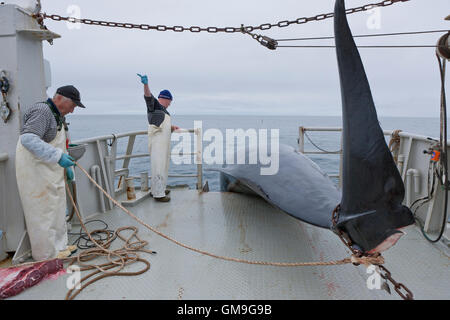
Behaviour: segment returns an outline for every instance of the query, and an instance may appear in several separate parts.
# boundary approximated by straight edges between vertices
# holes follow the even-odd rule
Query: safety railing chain
[[[145,30],[168,31],[180,32],[189,31],[193,33],[205,32],[210,33],[217,33],[221,32],[228,33],[236,33],[240,32],[250,35],[262,45],[272,50],[276,49],[278,42],[266,36],[253,34],[251,32],[258,30],[265,31],[275,27],[284,28],[293,25],[298,25],[307,23],[313,21],[320,21],[334,17],[334,13],[319,14],[315,16],[298,18],[294,20],[285,20],[274,23],[265,23],[258,26],[225,27],[208,27],[190,26],[192,27],[159,25],[139,24],[107,21],[56,15],[57,14],[37,13],[32,15],[42,27],[44,19],[51,19],[55,21],[65,21],[67,22],[108,27]],[[346,9],[346,14],[351,14],[371,10],[377,7],[384,7],[392,5],[399,2],[406,2],[411,0],[385,0],[378,3],[368,4],[358,7]]]

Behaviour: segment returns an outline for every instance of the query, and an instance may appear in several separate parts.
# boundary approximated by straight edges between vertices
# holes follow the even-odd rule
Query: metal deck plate
[[[138,226],[141,239],[149,241],[149,249],[157,251],[158,255],[141,254],[151,262],[151,269],[142,275],[134,277],[112,277],[103,279],[86,288],[76,299],[214,299],[401,299],[394,293],[390,296],[384,291],[367,289],[366,282],[369,276],[364,266],[356,267],[352,265],[309,267],[284,267],[258,266],[219,260],[187,250],[155,234],[117,209],[97,217],[108,223],[110,229],[131,225]],[[170,203],[159,203],[150,198],[132,208],[132,212],[152,226],[181,242],[194,247],[220,255],[250,260],[280,262],[305,262],[338,260],[349,257],[349,252],[333,232],[305,224],[271,206],[259,198],[238,194],[213,192],[200,194],[194,190],[172,190]],[[413,292],[416,299],[450,299],[450,285],[449,258],[436,247],[425,241],[415,227],[410,227],[396,246],[384,254],[386,265],[396,281],[404,283]],[[15,297],[14,299],[64,299],[67,292],[66,282],[68,274],[54,280],[47,280]],[[135,271],[143,267],[137,264],[126,269]],[[78,231],[77,226],[71,231]]]

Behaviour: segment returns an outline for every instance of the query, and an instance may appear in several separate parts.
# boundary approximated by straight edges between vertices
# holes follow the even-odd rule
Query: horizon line
[[[294,114],[242,114],[238,113],[228,114],[187,114],[183,113],[181,114],[177,114],[177,116],[264,116],[277,116],[281,117],[285,116],[287,117],[291,116],[310,117],[342,117],[342,115],[316,115]],[[439,117],[425,116],[411,116],[387,115],[378,115],[378,117],[385,118],[401,118],[434,119],[440,119]],[[114,113],[107,116],[146,116],[145,113]],[[96,113],[82,114],[76,113],[78,114],[71,114],[71,116],[105,116],[105,113]],[[448,117],[450,120],[450,115]]]

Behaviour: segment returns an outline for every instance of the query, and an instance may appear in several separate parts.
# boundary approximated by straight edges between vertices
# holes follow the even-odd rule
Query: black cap
[[[81,103],[80,98],[80,93],[74,86],[70,85],[66,86],[65,86],[58,88],[56,93],[70,99],[78,106],[82,108],[85,108],[85,106]]]

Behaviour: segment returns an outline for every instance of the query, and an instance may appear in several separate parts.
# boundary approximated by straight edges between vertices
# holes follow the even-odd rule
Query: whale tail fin
[[[379,123],[371,91],[361,58],[353,38],[347,19],[344,0],[336,0],[334,17],[336,49],[340,79],[342,100],[343,135],[343,171],[342,196],[339,213],[339,217],[336,227],[346,233],[354,243],[364,252],[379,251],[384,250],[395,243],[402,234],[399,229],[414,223],[414,219],[410,209],[402,205],[405,191],[403,182],[385,140],[384,135]]]

